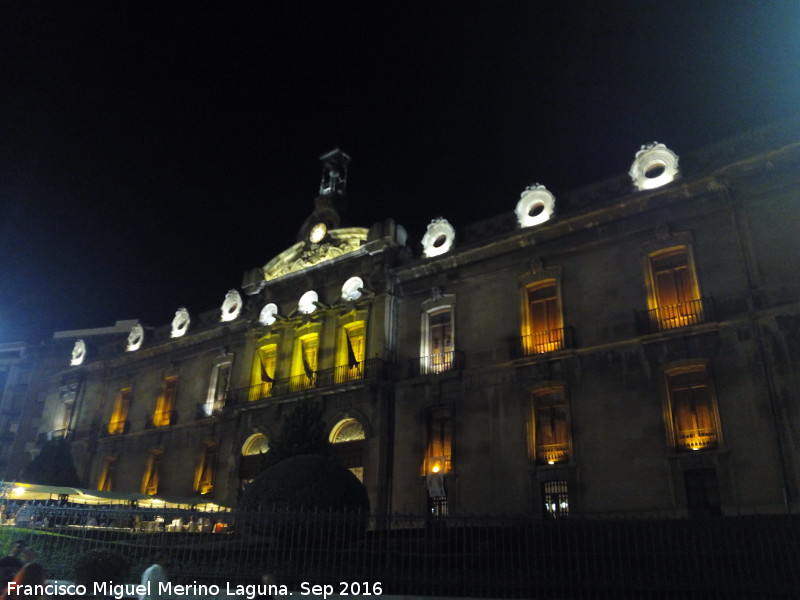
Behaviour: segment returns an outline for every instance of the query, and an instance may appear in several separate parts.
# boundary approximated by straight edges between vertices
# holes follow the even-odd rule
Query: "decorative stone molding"
[[[334,259],[357,250],[367,241],[368,229],[362,228],[343,228],[328,231],[323,243],[299,242],[281,253],[263,267],[264,280],[269,281],[316,265],[323,262]]]
[[[521,228],[538,225],[551,219],[555,211],[555,198],[552,193],[547,190],[545,186],[537,183],[528,187],[523,191],[515,209],[518,223]]]
[[[273,303],[269,303],[263,307],[259,315],[259,323],[265,326],[269,326],[275,323],[277,319],[278,309],[277,305]]]
[[[319,299],[317,292],[310,290],[303,294],[298,303],[298,311],[303,314],[311,314],[316,310],[317,306],[316,304]]]
[[[171,324],[171,330],[170,337],[175,338],[182,337],[187,332],[191,319],[188,310],[182,307],[177,310]]]
[[[423,255],[428,258],[442,255],[451,250],[455,242],[455,231],[451,224],[444,218],[439,217],[432,220],[428,226],[425,234],[422,239]]]
[[[81,365],[84,361],[86,357],[87,353],[87,349],[85,341],[81,339],[76,340],[71,354],[71,358],[70,365],[75,366]]]
[[[341,294],[341,298],[346,301],[354,301],[358,299],[362,296],[362,289],[364,286],[363,280],[359,277],[355,276],[348,279],[342,287]]]
[[[227,322],[235,320],[241,312],[242,308],[242,300],[241,296],[237,290],[233,289],[228,291],[222,304],[220,319],[223,322]]]
[[[127,341],[126,351],[131,352],[138,350],[142,345],[144,338],[144,330],[141,324],[137,323],[131,329]]]
[[[656,142],[642,146],[641,150],[637,152],[629,173],[635,188],[640,191],[658,188],[674,180],[679,175],[678,156],[663,144]]]

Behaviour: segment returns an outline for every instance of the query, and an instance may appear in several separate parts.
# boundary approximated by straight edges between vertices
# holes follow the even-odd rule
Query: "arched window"
[[[254,433],[246,439],[241,449],[241,455],[239,466],[239,473],[240,485],[245,485],[254,479],[263,469],[266,455],[269,450],[269,445],[267,436],[262,433]]]
[[[363,483],[365,430],[360,421],[354,418],[347,418],[338,422],[332,429],[329,436],[329,440],[333,446],[333,452],[338,461],[352,472]]]

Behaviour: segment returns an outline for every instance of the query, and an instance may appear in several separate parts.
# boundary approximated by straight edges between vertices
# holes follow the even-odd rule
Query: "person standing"
[[[167,553],[162,552],[156,555],[154,563],[143,572],[141,584],[147,586],[144,593],[139,596],[139,600],[152,600],[162,598],[171,598],[170,594],[163,592],[161,588],[169,583],[166,574],[166,569],[171,566],[171,560]]]

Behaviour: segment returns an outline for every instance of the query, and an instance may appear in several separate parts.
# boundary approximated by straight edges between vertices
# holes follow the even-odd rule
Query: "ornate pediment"
[[[366,242],[368,232],[367,228],[345,228],[329,231],[323,243],[313,243],[309,241],[298,242],[277,256],[263,267],[264,279],[267,281],[315,266],[319,264],[342,256],[358,249]]]

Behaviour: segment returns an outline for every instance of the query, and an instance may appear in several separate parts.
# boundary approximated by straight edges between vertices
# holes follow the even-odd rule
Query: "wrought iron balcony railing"
[[[565,349],[574,348],[574,336],[572,327],[566,327],[558,329],[541,331],[515,338],[512,342],[512,346],[511,353],[513,358],[547,353]]]
[[[564,462],[569,459],[569,444],[565,442],[563,443],[537,445],[536,452],[537,461],[541,464],[554,464]]]
[[[130,422],[126,419],[120,420],[110,421],[107,426],[103,432],[104,436],[120,435],[129,432],[130,428]]]
[[[677,444],[679,449],[686,450],[692,450],[694,451],[717,447],[717,437],[716,432],[712,429],[698,428],[679,431],[677,437]]]
[[[423,375],[437,374],[452,371],[464,369],[464,356],[461,351],[455,350],[454,351],[444,352],[421,357],[409,360],[409,376],[414,377]]]
[[[308,389],[328,387],[356,382],[360,380],[372,380],[384,377],[386,373],[386,363],[380,359],[375,358],[357,362],[354,366],[346,365],[312,372],[310,378],[306,373],[296,376],[258,384],[237,390],[226,402],[226,407],[250,401],[255,401],[276,396],[300,392]]]
[[[703,298],[674,305],[659,307],[645,311],[636,312],[636,320],[637,330],[639,334],[655,333],[672,329],[714,321],[716,319],[713,300],[709,298]]]

